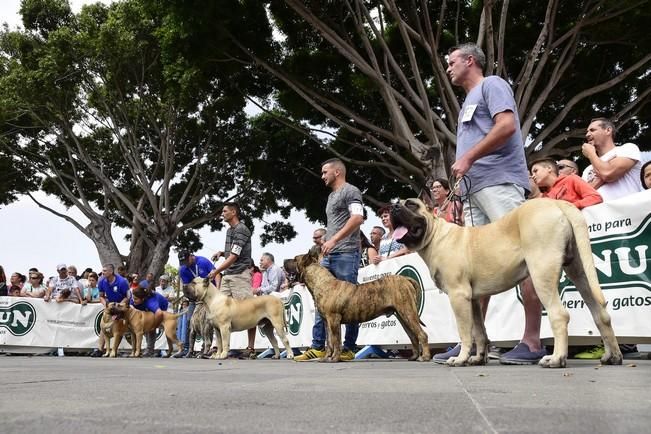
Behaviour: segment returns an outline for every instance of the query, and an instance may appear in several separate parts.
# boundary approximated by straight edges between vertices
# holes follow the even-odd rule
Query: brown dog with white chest
[[[152,312],[138,310],[125,303],[118,303],[114,308],[114,312],[119,312],[126,322],[128,328],[132,333],[134,337],[132,341],[132,351],[130,357],[140,357],[141,353],[142,339],[145,334],[150,332],[156,328],[154,316]],[[183,346],[182,342],[176,337],[177,321],[179,317],[183,315],[185,311],[175,314],[168,312],[163,312],[164,318],[161,325],[164,329],[168,344],[168,357],[172,354],[175,343],[180,351]]]
[[[420,290],[417,282],[405,276],[387,276],[367,283],[359,284],[338,280],[324,267],[319,264],[318,252],[312,251],[308,254],[296,256],[298,279],[305,283],[314,299],[317,309],[326,322],[327,342],[326,361],[340,362],[341,324],[366,322],[384,314],[395,314],[413,345],[413,355],[410,360],[426,361],[431,359],[427,334],[421,326],[417,305],[418,294]]]
[[[100,323],[100,334],[103,338],[105,349],[103,357],[117,357],[118,347],[124,334],[128,331],[126,322],[115,310],[118,303],[112,302],[107,303],[103,311]],[[113,339],[113,345],[111,345],[111,339]]]

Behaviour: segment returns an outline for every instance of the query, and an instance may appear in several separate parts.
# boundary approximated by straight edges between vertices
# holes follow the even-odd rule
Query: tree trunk
[[[107,220],[98,220],[100,219],[92,221],[86,227],[86,234],[96,247],[102,265],[107,264],[112,264],[116,267],[123,264],[123,258],[113,238],[111,231],[111,222]]]

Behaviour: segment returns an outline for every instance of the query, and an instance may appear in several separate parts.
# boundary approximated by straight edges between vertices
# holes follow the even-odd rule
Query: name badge
[[[462,118],[462,122],[467,122],[471,120],[475,111],[477,107],[477,104],[471,104],[473,105],[468,105],[464,110],[463,116]]]

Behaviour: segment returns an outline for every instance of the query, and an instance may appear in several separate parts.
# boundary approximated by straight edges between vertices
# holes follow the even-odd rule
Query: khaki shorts
[[[465,226],[479,226],[488,224],[494,222],[512,210],[516,208],[525,202],[525,192],[523,188],[514,184],[501,184],[498,185],[486,187],[470,195],[470,204],[467,199],[463,204],[464,218]]]
[[[240,300],[253,297],[251,284],[252,278],[250,271],[247,268],[243,273],[237,274],[231,274],[222,276],[220,290],[223,293],[235,299]]]

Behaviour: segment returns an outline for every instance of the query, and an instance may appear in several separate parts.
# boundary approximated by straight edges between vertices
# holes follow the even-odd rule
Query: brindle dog
[[[201,356],[207,356],[212,346],[212,340],[214,331],[214,327],[208,316],[208,310],[204,302],[197,302],[194,312],[191,318],[191,329],[189,343],[190,341],[190,352],[193,353],[194,344],[198,334],[203,338]]]
[[[420,288],[415,280],[402,276],[387,276],[377,280],[358,285],[338,280],[324,267],[319,264],[317,251],[311,251],[305,255],[300,255],[295,258],[298,270],[298,279],[306,284],[315,301],[316,306],[327,325],[327,348],[325,361],[340,362],[341,324],[366,322],[384,314],[395,314],[412,342],[413,354],[410,360],[426,361],[431,359],[427,334],[421,326],[417,305],[417,299]]]
[[[103,336],[105,349],[103,357],[117,357],[118,347],[122,338],[128,330],[126,322],[123,317],[114,311],[118,303],[110,302],[105,307],[102,314],[100,325],[100,332]],[[111,339],[113,339],[113,346],[111,346]]]

